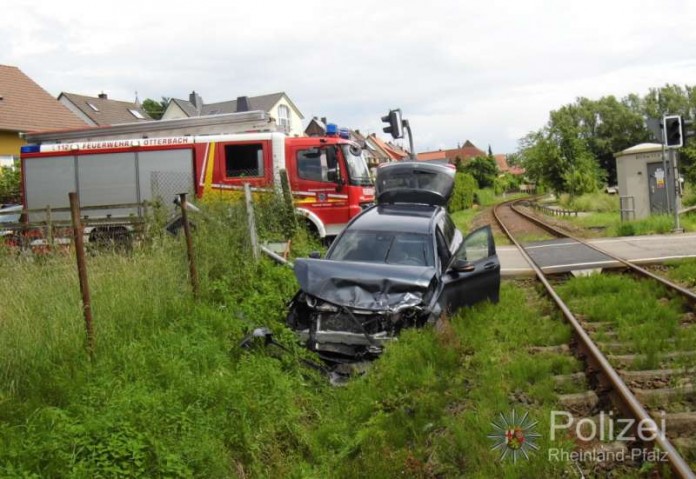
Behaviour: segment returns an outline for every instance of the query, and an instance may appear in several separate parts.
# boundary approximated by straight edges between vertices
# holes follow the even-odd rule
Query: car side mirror
[[[453,263],[451,267],[453,271],[462,273],[467,272],[473,272],[475,269],[475,265],[463,259],[456,259]]]
[[[321,253],[318,251],[313,251],[309,253],[309,258],[314,259],[321,259]]]

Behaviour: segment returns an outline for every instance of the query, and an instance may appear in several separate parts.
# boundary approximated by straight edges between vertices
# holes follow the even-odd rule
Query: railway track
[[[520,220],[531,223],[552,237],[576,242],[605,255],[622,264],[625,271],[647,280],[658,282],[673,294],[683,298],[692,309],[696,303],[696,294],[636,265],[615,256],[531,215],[518,205],[522,200],[515,200],[495,206],[493,213],[500,228],[517,248],[533,270],[537,278],[573,330],[573,339],[569,349],[585,364],[586,369],[584,373],[587,382],[593,389],[584,394],[566,395],[560,398],[560,403],[566,405],[578,401],[588,405],[584,414],[589,415],[610,407],[615,408],[621,417],[635,420],[634,424],[642,424],[650,430],[667,432],[664,434],[642,434],[654,440],[642,442],[647,448],[656,447],[664,453],[658,457],[668,463],[675,477],[695,479],[696,475],[692,467],[696,462],[693,457],[696,440],[696,383],[694,371],[666,367],[658,370],[628,370],[627,365],[635,360],[641,352],[632,350],[631,345],[613,342],[607,342],[607,338],[618,337],[615,331],[603,330],[605,324],[589,323],[579,314],[570,309],[547,276],[535,262],[518,238],[515,231],[528,231],[529,226],[520,229]],[[672,401],[681,401],[679,412],[668,412]],[[682,351],[673,355],[696,356],[696,351]],[[684,401],[685,396],[694,397],[692,402]],[[691,454],[691,466],[685,458],[687,454]],[[595,341],[600,336],[604,342]],[[657,415],[658,408],[664,411]],[[611,401],[600,401],[600,397]]]

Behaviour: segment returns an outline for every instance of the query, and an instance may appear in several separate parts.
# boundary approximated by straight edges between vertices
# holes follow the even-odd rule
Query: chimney
[[[104,100],[108,99],[108,98],[107,94],[102,91],[98,96],[99,99],[103,99]]]
[[[324,125],[327,125],[327,119],[326,117],[322,117],[321,120]]]
[[[201,110],[202,112],[203,101],[200,95],[195,92],[195,90],[194,89],[189,96],[189,100],[193,105],[196,109],[197,112],[200,116]]]
[[[249,106],[248,97],[246,96],[241,96],[237,98],[236,107],[236,112],[244,112],[249,111]]]

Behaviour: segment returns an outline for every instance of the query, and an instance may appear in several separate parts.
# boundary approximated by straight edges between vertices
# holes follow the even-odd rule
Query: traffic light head
[[[401,111],[399,108],[394,110],[390,110],[388,115],[382,117],[381,120],[389,125],[389,126],[383,128],[383,131],[392,135],[395,139],[403,137],[403,124]]]
[[[667,116],[663,119],[665,138],[665,146],[673,148],[678,148],[683,146],[682,119],[680,116]]]

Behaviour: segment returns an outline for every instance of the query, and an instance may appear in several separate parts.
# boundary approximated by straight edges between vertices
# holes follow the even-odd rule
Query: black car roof
[[[354,230],[361,230],[407,232],[425,234],[430,232],[432,221],[437,214],[441,211],[443,207],[427,205],[405,204],[389,204],[387,205],[378,205],[364,212],[359,216],[348,226],[347,231]]]

